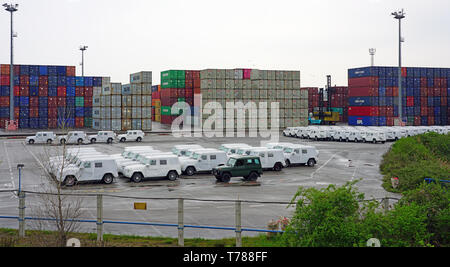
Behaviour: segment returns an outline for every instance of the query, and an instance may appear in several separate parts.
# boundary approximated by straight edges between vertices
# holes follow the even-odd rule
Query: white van
[[[276,171],[280,171],[285,167],[287,166],[286,163],[283,152],[283,150],[279,149],[260,148],[257,148],[253,149],[249,149],[250,152],[250,156],[258,156],[260,157],[261,163],[263,169],[268,169]]]
[[[285,146],[289,146],[294,144],[292,143],[285,143],[281,142],[283,143],[267,143],[266,146],[267,148],[274,149],[284,149]]]
[[[64,182],[62,183],[66,186],[74,186],[77,182],[86,181],[101,181],[106,184],[110,184],[118,177],[117,166],[114,160],[106,156],[104,157],[100,157],[96,159],[87,159],[80,161],[78,165],[74,165],[64,169],[63,172]]]
[[[124,168],[123,175],[124,177],[128,178],[135,183],[139,183],[145,178],[154,178],[167,177],[171,181],[175,181],[181,174],[181,165],[179,159],[176,155],[162,155],[154,154],[156,155],[147,156],[141,163],[137,163],[133,165],[130,165]]]
[[[184,156],[186,153],[188,151],[192,149],[204,149],[202,146],[198,145],[177,145],[173,147],[172,150],[171,150],[174,155],[180,156]]]
[[[118,140],[123,143],[124,142],[133,141],[131,142],[137,141],[135,142],[140,142],[144,139],[145,135],[145,133],[141,130],[130,130],[125,133],[127,134],[122,134],[118,136]]]
[[[88,139],[86,133],[82,131],[72,131],[68,133],[68,135],[59,136],[58,139],[59,143],[62,144],[76,144],[80,145],[84,143],[87,143]]]
[[[241,143],[237,143],[235,144],[224,144],[221,146],[220,146],[219,150],[221,150],[227,153],[228,156],[230,156],[237,153],[238,149],[243,148],[250,148],[252,147],[246,144]]]
[[[300,145],[294,144],[296,145],[285,146],[283,150],[286,163],[288,167],[294,165],[301,164],[305,164],[310,167],[314,167],[318,162],[319,151],[314,147],[312,146],[308,146]]]
[[[117,138],[116,134],[112,131],[99,131],[96,135],[92,135],[88,137],[89,141],[93,144],[97,142],[101,143],[105,143],[110,144]]]
[[[34,144],[51,144],[55,141],[57,137],[56,136],[53,132],[37,132],[35,136],[27,137],[25,142],[31,145]]]
[[[383,132],[369,129],[363,132],[362,131],[363,141],[364,143],[369,142],[371,142],[375,144],[379,142],[384,143],[382,144],[386,143],[386,134]]]
[[[226,164],[228,160],[227,156],[225,152],[220,150],[196,150],[190,158],[184,159],[186,158],[180,158],[181,168],[182,172],[189,176],[191,176],[197,173],[204,172],[208,172],[208,173],[212,172],[212,169],[218,166]]]

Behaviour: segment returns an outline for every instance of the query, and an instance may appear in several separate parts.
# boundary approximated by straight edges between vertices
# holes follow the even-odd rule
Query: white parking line
[[[10,174],[12,188],[15,188],[14,177],[12,169],[11,161],[10,160],[8,151],[6,146],[6,142],[3,142],[3,144],[8,165]],[[12,193],[15,199],[16,198],[18,197],[13,193]]]

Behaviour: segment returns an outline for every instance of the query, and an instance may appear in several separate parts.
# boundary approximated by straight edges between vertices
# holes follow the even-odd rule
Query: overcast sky
[[[153,84],[159,84],[161,71],[172,69],[243,68],[298,70],[302,72],[302,87],[323,87],[326,83],[326,75],[332,75],[333,84],[347,85],[347,68],[371,65],[368,48],[377,48],[376,65],[398,66],[398,22],[389,14],[404,7],[407,17],[403,22],[404,43],[403,60],[405,66],[450,67],[450,0],[444,0],[277,0],[140,0],[18,0],[19,11],[15,13],[15,30],[20,35],[15,41],[15,63],[35,65],[66,65],[77,66],[77,75],[81,75],[79,45],[89,45],[85,58],[85,76],[110,76],[113,82],[129,83],[129,73],[145,70],[153,71]],[[0,14],[0,62],[9,64],[9,13],[3,10]]]

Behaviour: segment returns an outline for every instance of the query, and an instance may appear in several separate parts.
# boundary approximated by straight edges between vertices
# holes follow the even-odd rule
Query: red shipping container
[[[0,78],[0,85],[4,86],[9,85],[10,85],[10,76],[5,75],[1,75]]]
[[[388,97],[392,97],[393,95],[393,88],[391,87],[387,87],[386,90],[386,96]]]
[[[85,97],[84,100],[85,107],[92,107],[93,105],[93,98],[87,97]]]
[[[3,75],[10,75],[10,65],[2,64],[0,66],[0,74]],[[2,128],[4,128],[3,126]]]
[[[20,76],[20,65],[15,65],[13,67],[15,77],[16,76]]]
[[[384,117],[388,116],[387,115],[387,107],[379,107],[379,116]]]
[[[48,107],[51,108],[56,108],[57,106],[57,97],[48,97]]]
[[[10,97],[8,96],[3,96],[1,97],[0,98],[0,107],[9,107],[10,105]]]
[[[379,95],[379,91],[378,87],[350,87],[348,96],[350,97],[354,97],[373,96],[377,96]]]
[[[420,116],[416,116],[415,118],[414,116],[414,126],[421,126],[421,117]]]
[[[38,118],[39,116],[39,108],[35,107],[30,107],[29,110],[29,117],[32,118]]]
[[[194,85],[192,78],[191,80],[186,80],[185,83],[185,88],[188,89],[193,89]]]
[[[446,96],[442,97],[441,98],[441,106],[448,106],[448,97],[444,97]]]
[[[84,87],[76,87],[75,90],[75,95],[76,97],[80,97],[84,96]]]
[[[186,98],[191,97],[195,96],[194,95],[194,89],[186,89],[185,92],[185,96]]]
[[[185,96],[185,89],[177,89],[177,94],[178,98],[184,98]]]
[[[434,117],[430,117],[429,115],[428,120],[428,126],[433,126],[435,123],[435,118]]]
[[[20,86],[14,86],[14,90],[13,88],[14,92],[13,91],[14,95],[15,96],[20,96]]]
[[[14,114],[16,119],[18,119],[20,116],[20,108],[19,107],[15,107],[14,110]]]
[[[197,79],[200,80],[200,71],[195,70],[197,71],[192,71],[192,76],[195,81]]]
[[[194,95],[197,94],[201,94],[201,88],[199,87],[194,87]]]
[[[28,96],[30,95],[29,91],[29,87],[27,86],[20,86],[20,91],[19,95],[22,96]]]
[[[421,103],[421,107],[427,107],[428,105],[428,98],[426,97],[421,97],[420,99]]]
[[[402,69],[401,67],[401,76],[403,77],[407,77],[407,68],[403,67]]]
[[[87,97],[92,97],[93,95],[93,87],[85,87],[84,96]]]
[[[201,80],[199,79],[194,79],[193,82],[193,87],[196,88],[201,88]]]
[[[40,76],[39,79],[39,86],[48,86],[48,77],[46,76]]]
[[[426,88],[428,83],[427,80],[427,79],[428,78],[425,77],[421,78],[421,80],[420,84],[421,88]]]
[[[75,120],[75,127],[78,128],[84,128],[84,117],[76,117]]]
[[[74,66],[67,66],[66,69],[66,75],[69,76],[76,76],[76,67]]]
[[[432,116],[434,113],[434,107],[428,107],[427,110],[429,111],[427,111],[430,116]]]
[[[394,97],[398,97],[399,95],[399,88],[397,87],[392,87],[392,96]]]
[[[66,98],[64,97],[57,97],[57,107],[65,107],[66,103]]]
[[[428,95],[428,88],[424,88],[426,87],[420,89],[420,95],[423,97],[427,97]]]
[[[423,107],[422,105],[421,110],[421,116],[428,116],[428,108],[427,107]]]
[[[377,77],[364,77],[360,78],[350,78],[348,84],[349,88],[358,87],[374,87],[378,88],[379,86],[379,78]]]
[[[6,123],[7,119],[0,118],[0,128],[3,129],[6,127]]]
[[[57,118],[50,118],[49,116],[48,123],[48,128],[53,129],[57,128]]]
[[[379,107],[349,107],[348,110],[348,115],[351,116],[371,116],[376,117],[380,116]]]
[[[46,86],[39,86],[39,96],[43,97],[48,96],[48,87]]]
[[[441,97],[445,97],[448,96],[448,89],[446,88],[441,88],[441,92],[440,95]]]
[[[387,126],[394,126],[394,117],[387,117],[386,120]]]
[[[66,87],[64,86],[59,86],[61,87],[57,87],[57,96],[60,97],[66,97],[67,92],[66,91]]]
[[[432,96],[436,97],[439,97],[441,92],[441,89],[436,87],[432,90],[434,91],[434,95]]]
[[[59,110],[55,107],[49,107],[48,110],[48,118],[57,118],[58,114],[57,110]]]
[[[393,117],[394,115],[394,108],[393,106],[390,106],[386,107],[386,116],[389,117]]]
[[[407,97],[407,107],[413,107],[414,105],[414,97]]]
[[[39,97],[30,97],[30,99],[29,103],[30,107],[39,107]]]
[[[20,85],[23,86],[29,86],[29,76],[25,75],[21,75],[23,76],[20,76]]]

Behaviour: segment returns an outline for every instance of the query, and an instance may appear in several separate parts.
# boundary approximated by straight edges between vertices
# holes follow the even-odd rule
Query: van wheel
[[[276,163],[273,169],[273,170],[278,172],[282,170],[282,164],[278,162],[279,163]]]
[[[83,141],[82,139],[78,139],[78,142],[77,140],[78,145],[80,145],[84,142]]]
[[[64,145],[66,142],[65,138],[64,140],[63,138],[60,142],[61,145]]]
[[[36,142],[32,139],[30,141],[29,139],[29,144],[32,145]]]
[[[133,173],[131,180],[135,183],[140,183],[143,179],[144,178],[142,174],[140,173],[135,173],[134,175]]]
[[[251,181],[257,181],[258,177],[259,177],[257,173],[253,172],[249,175],[249,176],[248,180]]]
[[[377,142],[374,138],[373,143],[374,144],[378,143]]]
[[[224,183],[229,183],[231,179],[231,175],[228,173],[224,173],[223,175],[222,173],[221,181]]]
[[[110,137],[107,141],[108,144],[112,144],[113,143],[113,139],[111,138]]]
[[[52,144],[53,142],[53,140],[49,139],[48,141],[47,139],[47,144]]]
[[[188,167],[185,172],[187,172],[185,173],[189,176],[193,176],[195,173],[195,168],[193,167]]]
[[[291,164],[290,160],[286,160],[286,167],[290,167],[291,165]]]
[[[309,159],[307,163],[308,166],[310,167],[314,167],[316,163],[317,162],[313,159]]]
[[[104,184],[111,184],[113,182],[114,178],[111,174],[106,174],[103,178],[102,180]]]
[[[96,143],[96,139],[94,138],[92,139],[91,140],[91,144],[95,144]]]
[[[67,176],[64,181],[64,185],[70,187],[74,186],[76,183],[76,178],[73,176]]]
[[[142,140],[141,136],[140,138],[139,136],[136,140],[137,142],[141,142]]]
[[[126,138],[122,138],[121,137],[120,142],[122,142],[122,143],[126,141]]]
[[[167,176],[170,181],[175,181],[178,177],[178,173],[174,171],[170,171],[172,172],[169,172],[168,176]]]

